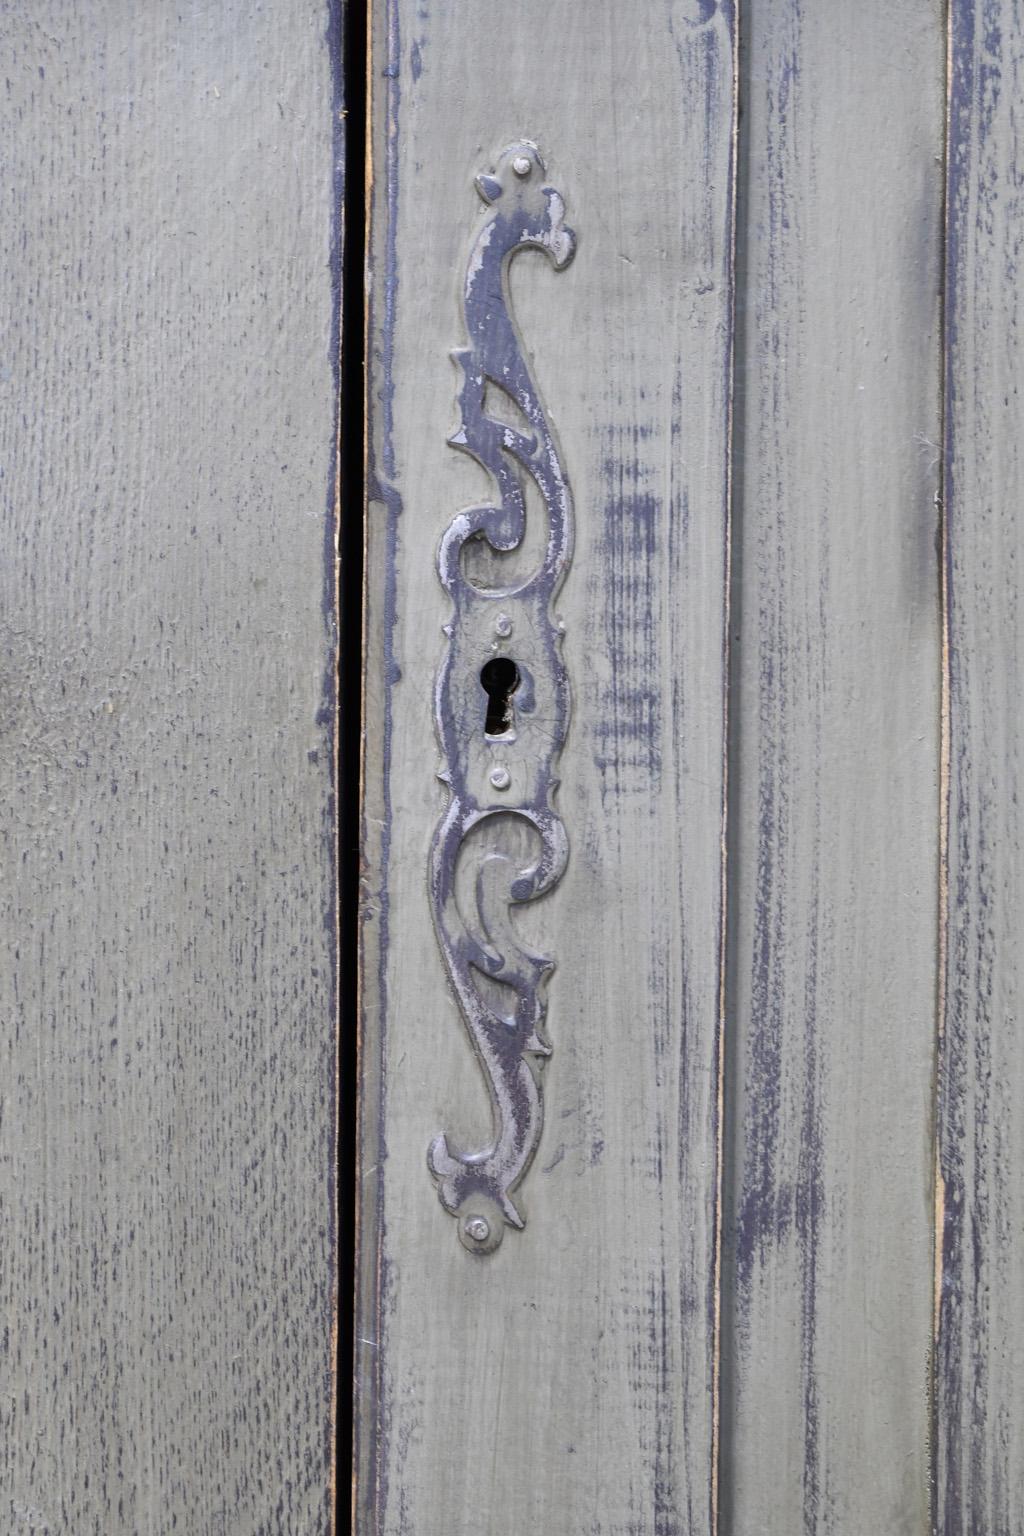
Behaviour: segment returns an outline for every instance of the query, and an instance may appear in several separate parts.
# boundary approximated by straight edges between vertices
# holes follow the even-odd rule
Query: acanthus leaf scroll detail
[[[552,1051],[546,1037],[546,987],[555,959],[526,949],[515,928],[510,909],[553,889],[569,858],[566,832],[554,804],[558,763],[569,723],[569,684],[561,652],[564,629],[552,611],[573,553],[573,503],[559,449],[523,353],[510,305],[508,270],[517,252],[539,247],[559,270],[575,256],[576,236],[564,223],[564,199],[547,181],[537,145],[523,139],[503,150],[492,173],[478,175],[475,185],[488,210],[470,249],[463,304],[468,345],[451,354],[460,371],[460,425],[448,442],[485,468],[496,490],[492,500],[457,513],[441,540],[437,569],[453,608],[435,690],[436,724],[451,798],[432,840],[429,874],[432,915],[440,949],[490,1096],[492,1140],[479,1150],[462,1151],[442,1132],[429,1148],[428,1161],[443,1206],[457,1218],[460,1241],[473,1253],[489,1253],[499,1245],[505,1226],[525,1226],[516,1195],[537,1149],[543,1125],[542,1064]],[[522,548],[526,534],[527,489],[533,485],[548,521],[544,552],[535,568],[504,585],[483,586],[467,574],[466,542],[481,541],[499,558]],[[466,917],[455,892],[459,858],[470,863],[472,920]],[[488,390],[512,403],[515,425],[489,411]],[[510,829],[526,833],[530,857],[508,850]]]

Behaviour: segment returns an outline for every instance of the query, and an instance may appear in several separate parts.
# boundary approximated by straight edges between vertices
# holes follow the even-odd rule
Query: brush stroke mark
[[[661,545],[663,505],[651,486],[652,472],[642,456],[643,444],[653,436],[653,423],[633,421],[627,424],[610,423],[603,434],[601,470],[606,492],[601,513],[603,526],[602,559],[592,579],[590,596],[595,612],[603,614],[604,639],[611,664],[606,679],[595,680],[595,762],[601,775],[602,801],[606,806],[629,794],[642,799],[656,814],[662,763],[662,702],[656,667],[663,622],[660,579],[665,564]]]
[[[523,139],[502,151],[493,174],[478,175],[475,185],[488,210],[470,251],[465,280],[464,315],[469,345],[452,354],[462,376],[459,398],[461,425],[448,442],[473,457],[495,481],[495,500],[457,513],[441,540],[437,569],[454,608],[435,692],[436,722],[451,799],[433,840],[428,873],[435,931],[468,1033],[487,1082],[492,1112],[492,1140],[481,1150],[462,1152],[441,1133],[429,1148],[428,1161],[443,1206],[457,1218],[460,1239],[471,1252],[491,1253],[501,1241],[505,1224],[521,1229],[525,1221],[512,1196],[535,1155],[542,1128],[541,1062],[551,1051],[544,1035],[547,981],[555,961],[525,948],[514,929],[511,908],[552,889],[565,868],[568,852],[565,830],[553,806],[557,762],[569,724],[569,686],[561,655],[562,628],[551,612],[573,552],[572,496],[551,429],[525,360],[510,308],[508,272],[516,252],[541,249],[557,270],[566,267],[575,253],[575,234],[565,226],[563,197],[547,183],[537,146]],[[526,532],[526,480],[538,490],[547,516],[547,545],[539,568],[512,585],[484,587],[469,579],[461,559],[467,540],[481,540],[498,554],[520,549]],[[482,668],[499,655],[515,666],[506,728],[489,734]],[[530,829],[537,856],[526,864],[499,846],[511,822]],[[474,889],[472,922],[467,920],[455,896],[460,853],[471,861]],[[487,414],[487,390],[499,390],[522,414],[517,428]],[[467,843],[469,833],[486,823],[486,834]]]

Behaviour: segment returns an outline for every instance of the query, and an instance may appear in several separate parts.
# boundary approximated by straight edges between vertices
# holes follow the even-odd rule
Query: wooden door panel
[[[3,531],[0,792],[0,1307],[0,1527],[9,1532],[304,1534],[328,1530],[332,1513],[335,987],[333,531],[336,403],[331,249],[334,185],[332,44],[320,6],[140,6],[120,1],[77,7],[41,2],[7,9],[0,23],[5,97],[0,521]]]
[[[1014,1533],[1024,1530],[1017,1322],[1023,1292],[1014,961],[1019,910],[1016,804],[1017,132],[1022,86],[1020,20],[1002,0],[806,8],[789,0],[657,5],[487,4],[438,16],[410,0],[373,5],[364,929],[357,1507],[360,1530],[635,1532]],[[561,617],[572,707],[538,757],[569,859],[536,902],[528,879],[494,906],[496,864],[515,855],[492,797],[460,876],[430,864],[438,822],[462,825],[467,763],[484,764],[500,797],[513,737],[493,733],[466,646],[463,579],[517,567],[514,555],[473,552],[440,583],[434,557],[449,528],[513,526],[516,474],[532,475],[522,420],[502,397],[522,357],[536,386],[541,435],[571,483],[577,543],[552,615],[540,612],[524,646]],[[520,985],[546,1035],[502,1058],[530,1101],[519,1152],[544,1118],[537,1158],[519,1157],[499,1247],[486,1220],[473,1238],[460,1200],[493,1164],[485,1072],[519,944],[553,956]],[[518,255],[473,322],[499,197],[526,206],[514,180],[524,140],[536,140],[577,242],[572,262]],[[493,348],[513,374],[480,371],[480,347],[511,305],[518,329]],[[526,546],[543,550],[544,503],[526,496]],[[490,648],[507,657],[518,643],[506,613]],[[440,1130],[454,1173],[435,1195]],[[493,1090],[495,1146],[511,1105]]]
[[[925,1532],[928,1520],[928,1423],[933,1227],[929,1133],[934,1065],[938,879],[940,403],[944,60],[941,7],[933,2],[810,9],[763,0],[747,7],[744,36],[734,520],[733,688],[731,699],[725,1308],[722,1531]]]
[[[367,763],[363,1177],[378,1194],[363,1207],[359,1378],[365,1398],[359,1511],[366,1530],[619,1532],[671,1528],[681,1509],[692,1531],[712,1530],[716,1452],[718,1170],[728,441],[731,373],[734,33],[731,7],[655,3],[638,18],[622,5],[483,4],[466,13],[400,1],[374,11],[370,361],[371,467],[368,542]],[[469,1147],[487,1139],[488,1094],[446,979],[427,879],[430,843],[450,796],[440,781],[434,691],[452,608],[435,570],[439,541],[458,512],[495,492],[480,468],[445,444],[459,420],[450,350],[468,345],[462,301],[469,250],[487,210],[473,187],[477,174],[493,175],[504,145],[535,140],[579,246],[560,272],[536,254],[516,256],[509,284],[523,352],[552,423],[575,502],[575,549],[556,603],[573,703],[556,800],[571,851],[559,885],[517,915],[523,935],[558,962],[549,982],[543,1140],[519,1194],[526,1223],[490,1254],[467,1253],[427,1171],[427,1150],[440,1130]],[[527,544],[534,552],[543,505],[527,504]],[[484,409],[501,415],[492,379]]]

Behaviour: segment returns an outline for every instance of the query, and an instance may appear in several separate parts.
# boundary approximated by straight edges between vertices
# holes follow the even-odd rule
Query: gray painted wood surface
[[[794,0],[751,0],[742,8],[738,92],[733,17],[713,4],[577,5],[449,6],[440,17],[414,0],[376,0],[374,46],[363,1023],[358,1494],[359,1536],[535,1531],[595,1535],[1021,1536],[1024,1531],[1024,1150],[1016,969],[1022,890],[1017,798],[1019,674],[1018,126],[1024,93],[1024,33],[1011,0],[805,6]],[[522,927],[554,954],[545,1139],[522,1193],[529,1224],[488,1260],[464,1254],[425,1172],[429,1140],[450,1125],[474,1143],[487,1128],[484,1088],[444,979],[427,905],[426,850],[442,807],[431,698],[446,611],[432,556],[448,520],[484,490],[477,470],[443,445],[456,417],[447,350],[459,344],[461,272],[477,212],[471,180],[516,135],[538,138],[581,244],[567,273],[524,260],[511,282],[518,316],[576,493],[579,546],[561,601],[575,701],[558,802],[573,847],[566,879]],[[727,949],[720,967],[722,703],[728,673]],[[739,100],[736,288],[730,293],[732,121]],[[727,506],[731,511],[731,660],[722,660]]]
[[[744,10],[734,533],[734,691],[731,697],[726,1245],[723,1412],[723,1532],[922,1533],[927,1529],[932,1239],[930,1123],[934,1057],[939,811],[938,518],[943,89],[942,7],[934,0],[819,7],[760,0]]]
[[[1024,912],[1024,831],[1019,804],[1024,637],[1020,616],[1024,470],[1020,441],[1024,359],[1019,257],[1022,234],[1020,113],[1024,92],[1024,30],[1019,8],[1006,2],[978,7],[956,0],[951,9],[951,92],[947,261],[946,448],[946,574],[949,706],[945,959],[939,1109],[940,1172],[937,1205],[941,1226],[937,1360],[937,1530],[944,1536],[1024,1532],[1024,1039],[1019,1018],[1021,929]]]
[[[727,475],[731,338],[733,40],[730,7],[658,1],[637,12],[608,0],[581,11],[572,0],[430,8],[401,0],[375,7],[371,371],[372,467],[368,553],[364,1125],[359,1383],[365,1410],[359,1467],[361,1532],[515,1535],[532,1530],[575,1535],[713,1529],[717,1304],[717,1103],[721,971]],[[454,514],[489,490],[477,467],[445,445],[456,419],[451,348],[464,342],[458,296],[480,210],[472,182],[507,142],[525,136],[538,142],[580,242],[573,266],[556,273],[542,259],[520,258],[511,282],[518,323],[576,495],[577,548],[559,602],[574,703],[558,798],[572,848],[567,872],[553,894],[523,913],[520,928],[558,963],[549,990],[546,1130],[521,1194],[528,1222],[487,1259],[465,1252],[427,1174],[426,1149],[441,1128],[473,1146],[487,1133],[487,1094],[446,982],[427,903],[427,849],[445,802],[432,714],[447,606],[434,566],[438,540]]]
[[[335,412],[331,246],[335,187],[329,16],[320,4],[161,6],[114,0],[80,7],[35,0],[0,17],[4,114],[0,375],[0,723],[0,1527],[5,1532],[306,1536],[330,1528],[334,1045],[332,561]]]

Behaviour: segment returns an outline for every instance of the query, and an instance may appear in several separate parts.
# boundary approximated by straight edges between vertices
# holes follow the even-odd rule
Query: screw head
[[[498,790],[504,790],[508,788],[511,782],[511,776],[508,769],[502,765],[498,765],[491,770],[489,777],[491,785]]]
[[[500,637],[505,638],[511,635],[513,628],[513,623],[511,618],[506,613],[502,612],[497,615],[495,622],[495,631]]]
[[[485,1243],[490,1236],[490,1226],[487,1220],[481,1215],[469,1217],[464,1224],[464,1232],[476,1243]]]
[[[531,167],[530,159],[524,155],[519,155],[514,158],[512,163],[515,173],[521,177],[525,177],[529,175]]]

